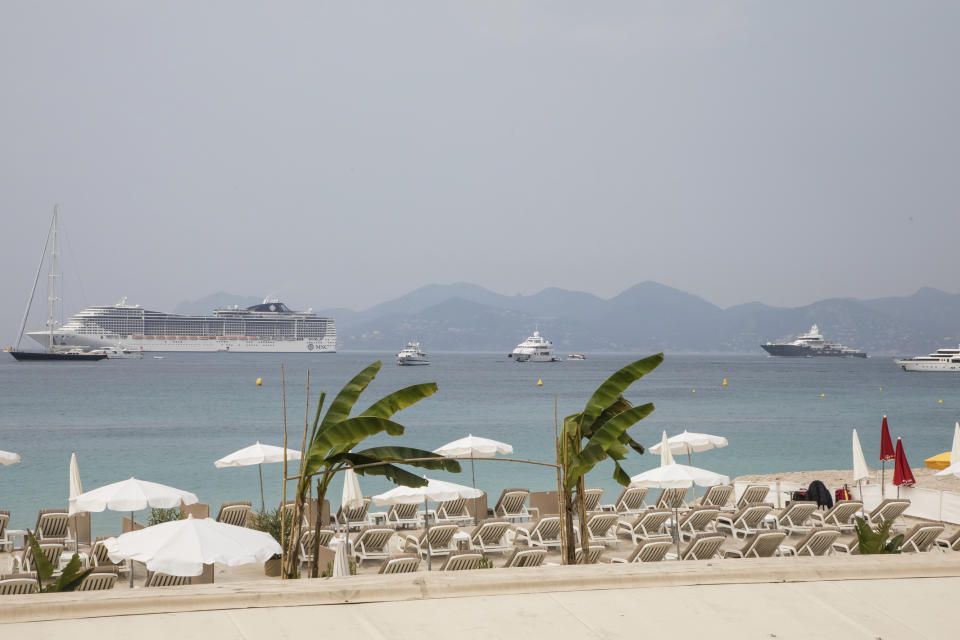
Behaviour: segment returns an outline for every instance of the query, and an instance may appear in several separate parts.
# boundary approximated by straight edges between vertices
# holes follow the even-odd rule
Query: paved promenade
[[[200,638],[207,640],[312,637],[421,639],[441,635],[454,638],[752,638],[952,638],[960,631],[960,554],[930,553],[883,557],[781,558],[620,566],[603,565],[382,576],[360,576],[342,579],[242,583],[100,593],[15,596],[0,599],[0,637],[96,639],[126,637],[138,640]]]

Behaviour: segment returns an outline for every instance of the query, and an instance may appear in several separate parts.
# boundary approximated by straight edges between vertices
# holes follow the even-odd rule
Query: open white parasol
[[[209,518],[195,519],[191,516],[186,519],[166,522],[103,541],[112,562],[127,560],[143,562],[149,570],[177,576],[197,576],[202,574],[204,564],[218,563],[233,566],[251,563],[262,563],[281,552],[281,547],[272,536],[264,532],[219,522]]]
[[[728,446],[728,441],[725,437],[708,434],[689,432],[685,430],[681,433],[667,439],[671,452],[675,454],[687,454],[689,464],[691,461],[690,453],[694,452],[701,452],[716,448],[722,448]],[[650,452],[656,454],[660,453],[663,446],[663,441],[649,447]]]
[[[284,461],[284,448],[276,446],[261,444],[258,440],[255,444],[232,453],[214,462],[216,468],[236,467],[258,465],[260,477],[261,503],[261,510],[265,510],[265,504],[263,487],[262,464],[276,463]],[[287,460],[299,460],[302,455],[299,451],[292,449],[287,449]]]
[[[464,459],[469,458],[471,462],[471,472],[472,486],[476,488],[474,458],[492,458],[498,454],[507,455],[514,453],[512,445],[490,439],[474,436],[470,433],[467,437],[448,443],[433,451],[438,454],[446,457]],[[478,506],[474,504],[474,515],[475,525],[478,521]]]
[[[945,476],[954,475],[960,478],[960,422],[955,423],[955,429],[951,452],[950,465],[934,475],[938,476]]]
[[[21,457],[19,454],[12,452],[0,450],[0,465],[7,466],[21,462]]]

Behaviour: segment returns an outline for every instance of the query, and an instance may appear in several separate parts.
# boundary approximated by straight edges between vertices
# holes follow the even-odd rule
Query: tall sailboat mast
[[[54,350],[54,333],[56,302],[57,298],[56,293],[56,279],[57,239],[58,213],[59,206],[55,204],[52,231],[52,240],[51,261],[49,279],[49,293],[48,297],[49,309],[48,326],[49,330],[48,345],[48,352],[52,353]]]

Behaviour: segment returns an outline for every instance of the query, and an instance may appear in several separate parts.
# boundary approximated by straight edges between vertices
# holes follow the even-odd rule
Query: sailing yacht
[[[41,352],[21,351],[19,347],[35,293],[46,252],[46,244],[37,273],[29,301],[22,322],[16,348],[7,350],[17,361],[95,361],[107,358],[107,353],[91,353],[72,345],[56,345],[54,339],[54,331],[57,324],[56,320],[57,286],[57,280],[60,276],[56,273],[57,245],[58,205],[54,210],[51,229],[48,233],[47,242],[51,245],[48,301],[49,305],[49,313],[47,323],[46,351]]]

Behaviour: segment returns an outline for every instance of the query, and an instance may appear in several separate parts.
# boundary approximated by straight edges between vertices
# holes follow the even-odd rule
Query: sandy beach
[[[852,470],[816,470],[814,471],[804,471],[786,472],[771,474],[749,474],[736,477],[733,482],[772,482],[781,481],[807,485],[815,480],[820,480],[829,488],[839,488],[846,484],[853,487]],[[936,477],[937,470],[930,469],[925,467],[911,468],[916,481],[916,487],[941,491],[947,491],[960,492],[960,479],[955,476],[941,477]],[[881,473],[879,469],[871,469],[872,475],[871,482],[879,484]],[[893,475],[892,463],[889,463],[886,472],[886,483],[891,483]]]

